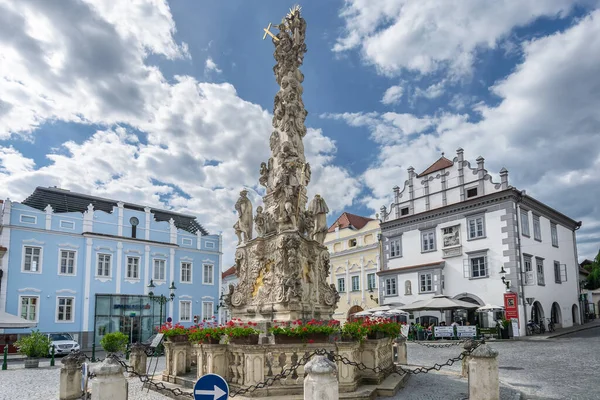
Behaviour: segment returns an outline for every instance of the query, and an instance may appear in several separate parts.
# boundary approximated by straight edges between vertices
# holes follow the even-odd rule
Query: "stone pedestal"
[[[82,374],[81,370],[83,362],[85,361],[85,357],[82,353],[76,352],[78,353],[72,353],[61,360],[62,366],[61,365],[60,375],[59,398],[61,400],[72,400],[81,398],[82,392],[81,388]]]
[[[165,349],[165,374],[173,376],[181,376],[190,370],[188,366],[192,364],[188,362],[188,354],[191,350],[191,346],[189,342],[167,342],[164,343]]]
[[[469,400],[499,400],[499,381],[498,362],[497,358],[498,352],[486,344],[484,344],[475,349],[471,354],[471,358],[469,362],[469,370],[468,374],[469,382]]]
[[[102,363],[95,364],[91,366],[90,371],[96,375],[91,381],[92,400],[128,400],[128,383],[124,376],[122,366],[117,362],[107,357]]]
[[[339,390],[342,392],[351,392],[357,389],[359,378],[356,367],[345,363],[339,360],[337,363],[339,382]],[[346,358],[352,362],[356,362],[360,360],[359,349],[359,342],[337,342],[336,347],[337,353],[341,356]]]
[[[339,392],[338,381],[336,377],[337,371],[336,365],[325,356],[320,356],[316,355],[304,367],[305,374],[304,383],[304,400],[339,400]]]
[[[394,362],[401,365],[406,365],[408,364],[407,359],[407,350],[406,339],[402,337],[403,338],[398,338],[394,340],[394,353],[395,357]]]
[[[130,363],[133,369],[137,374],[142,375],[146,374],[147,370],[147,355],[145,351],[146,347],[141,344],[137,343],[131,347]]]
[[[361,355],[361,362],[365,364],[368,368],[374,368],[378,367],[382,369],[389,368],[392,364],[392,338],[383,338],[385,339],[366,340],[362,343],[360,355]],[[381,382],[385,378],[385,374],[382,371],[377,373],[371,370],[366,369],[366,370],[361,371],[361,376],[364,381],[377,384]]]

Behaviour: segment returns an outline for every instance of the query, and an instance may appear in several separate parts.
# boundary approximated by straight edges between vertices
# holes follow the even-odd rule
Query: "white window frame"
[[[205,247],[208,249],[214,249],[215,247],[215,243],[212,241],[206,241],[205,243]]]
[[[401,237],[399,238],[395,238],[390,240],[390,245],[389,243],[390,249],[390,258],[402,257],[402,246]]]
[[[55,323],[74,323],[75,321],[75,297],[73,296],[57,296],[56,298],[55,319]],[[67,320],[61,320],[59,319],[60,301],[62,299],[67,300],[71,300],[70,309],[71,307],[71,319]],[[62,313],[66,315],[66,307],[68,307],[66,303],[65,303],[64,308],[65,306],[65,311]]]
[[[435,291],[433,277],[434,276],[433,272],[420,272],[418,275],[419,291],[420,295],[422,293],[431,293]],[[429,286],[430,288],[425,287],[425,290],[421,290],[423,289],[422,281],[422,277],[426,277],[429,276]],[[427,284],[427,280],[426,279],[425,284]]]
[[[530,237],[529,216],[529,211],[521,209],[520,211],[521,227],[521,234],[526,237]]]
[[[77,274],[77,264],[78,254],[77,250],[64,248],[59,248],[58,253],[58,275],[65,276],[76,276]],[[73,262],[73,273],[72,273],[64,272],[66,273],[61,272],[62,262],[62,253],[65,252],[70,252],[74,253]],[[68,264],[67,266],[67,272],[68,270]]]
[[[376,289],[377,289],[376,282],[376,274],[374,273],[367,273],[367,290]]]
[[[396,277],[391,277],[393,278],[386,278],[385,281],[385,295],[388,296],[397,296],[397,281]]]
[[[152,278],[154,282],[166,282],[167,278],[167,260],[163,258],[153,258],[152,263]],[[157,273],[157,266],[161,264],[159,263],[162,262],[162,265],[164,269],[163,279],[160,278],[160,274],[158,274],[159,278],[155,277],[157,276],[156,271]]]
[[[101,278],[112,278],[112,272],[113,268],[112,267],[113,257],[111,253],[104,253],[100,252],[96,254],[96,255],[95,276]],[[98,274],[98,270],[101,256],[107,256],[109,257],[109,261],[108,266],[109,274],[107,275],[102,274],[102,275]]]
[[[214,284],[215,278],[214,280],[215,271],[214,264],[210,263],[203,263],[202,274],[202,284],[205,285],[214,285]],[[209,282],[205,281],[206,276],[205,272],[207,267],[211,267],[211,272],[210,277],[211,281]]]
[[[22,251],[22,255],[21,272],[25,273],[36,274],[42,274],[43,256],[43,247],[38,245],[29,245],[25,244],[27,245],[23,245]],[[33,264],[33,252],[31,258],[30,269],[28,270],[25,269],[25,264],[26,252],[26,248],[39,249],[38,263],[36,267],[36,271],[32,271],[31,268]]]
[[[129,254],[126,258],[125,269],[125,278],[126,280],[135,281],[140,281],[141,279],[140,274],[140,270],[141,258],[138,256],[129,256]],[[129,261],[134,259],[137,260],[137,264],[134,264],[137,270],[137,277],[131,277],[129,273]]]
[[[32,225],[36,225],[37,223],[37,216],[29,215],[25,214],[21,214],[19,219],[20,223],[30,224]],[[27,221],[23,220],[23,217],[33,218],[34,220],[34,222]]]
[[[207,320],[211,320],[214,315],[214,302],[212,301],[202,301],[202,309],[201,320],[203,321]],[[209,316],[204,315],[205,313],[205,305],[208,305],[206,304],[210,304],[210,309],[211,311]]]
[[[558,234],[558,225],[555,223],[551,222],[551,234],[552,246],[557,248],[559,247]]]
[[[185,246],[192,246],[193,244],[193,239],[184,237],[183,239],[182,237],[182,245]]]
[[[540,216],[535,214],[533,214],[533,226],[534,240],[542,242],[541,229],[541,225]],[[537,220],[537,225],[536,223]]]
[[[59,225],[59,226],[61,229],[65,229],[74,230],[75,228],[75,223],[74,221],[64,220],[60,220]],[[66,224],[70,224],[72,226],[64,226],[65,222]]]
[[[538,286],[545,286],[545,274],[544,263],[544,259],[539,257],[536,257],[536,273],[537,277],[536,281]],[[540,268],[541,265],[541,269]],[[541,274],[540,273],[541,270]]]
[[[351,291],[353,292],[360,291],[360,276],[358,275],[354,275],[352,276],[351,277]],[[354,287],[356,286],[356,288]],[[355,284],[356,282],[356,285]]]
[[[429,230],[424,230],[420,232],[421,246],[421,252],[424,253],[436,251],[437,247],[435,229],[427,229]],[[426,243],[424,239],[424,238],[427,234],[427,250],[424,245]],[[433,239],[433,244],[431,244],[431,240],[430,235],[432,235]]]
[[[179,322],[192,322],[193,320],[193,314],[192,309],[193,305],[191,300],[180,300],[179,303]],[[186,317],[182,311],[183,311],[183,307],[181,307],[185,304],[189,305],[189,314],[187,319],[183,318]]]
[[[478,214],[476,215],[472,215],[467,218],[467,235],[468,241],[482,239],[486,238],[486,233],[485,214]],[[474,222],[475,231],[475,235],[471,236],[471,222]],[[481,232],[479,231],[478,226],[478,220],[481,219]]]
[[[525,285],[529,286],[535,284],[534,272],[533,263],[533,256],[524,254],[523,257],[523,269],[525,273]],[[529,268],[528,266],[529,263]]]
[[[337,284],[338,292],[340,293],[344,293],[346,292],[345,283],[345,278],[343,277],[339,277],[341,278],[337,278]]]
[[[19,295],[18,298],[19,303],[18,304],[18,316],[22,318],[22,305],[23,307],[22,300],[24,298],[34,298],[38,300],[36,300],[35,311],[35,319],[31,320],[27,318],[25,318],[29,321],[35,322],[39,322],[40,302],[40,296],[38,295]]]
[[[187,284],[192,284],[193,282],[193,265],[191,261],[181,261],[180,264],[180,283]],[[183,280],[183,278],[184,264],[190,265],[189,266],[189,280]]]
[[[467,258],[468,270],[465,274],[470,279],[482,279],[490,277],[489,270],[488,260],[486,252],[477,253],[469,254],[469,257]],[[478,274],[475,277],[474,268],[475,267],[474,262],[475,260],[479,260],[483,258],[483,276],[481,273],[481,264],[477,262],[477,270]]]

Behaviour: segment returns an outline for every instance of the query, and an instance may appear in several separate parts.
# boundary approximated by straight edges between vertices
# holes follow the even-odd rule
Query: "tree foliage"
[[[600,250],[592,263],[585,268],[590,272],[587,278],[585,288],[589,290],[594,290],[600,288]]]

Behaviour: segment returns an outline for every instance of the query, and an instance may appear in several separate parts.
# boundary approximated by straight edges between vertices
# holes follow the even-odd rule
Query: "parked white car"
[[[50,355],[52,351],[52,344],[55,348],[55,355],[63,355],[71,353],[71,352],[80,350],[80,344],[74,340],[70,334],[66,333],[52,333],[47,335],[51,342]]]

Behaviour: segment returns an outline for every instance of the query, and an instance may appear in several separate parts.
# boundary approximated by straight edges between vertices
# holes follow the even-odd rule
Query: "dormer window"
[[[401,216],[405,216],[409,214],[409,207],[404,207],[406,208],[402,208],[400,211]]]
[[[131,228],[131,236],[132,238],[136,238],[136,233],[138,223],[139,225],[139,221],[136,217],[132,217],[130,220]]]
[[[467,198],[469,198],[476,197],[478,194],[478,190],[476,186],[475,188],[473,188],[467,189]]]

